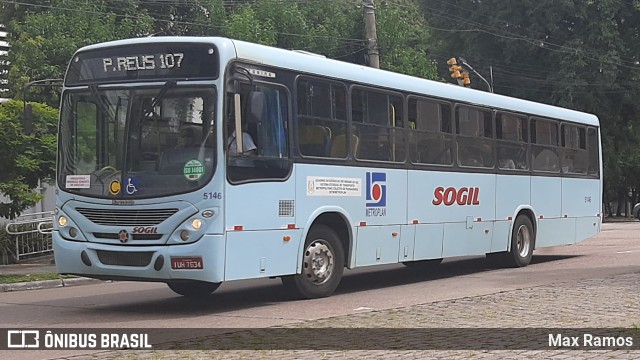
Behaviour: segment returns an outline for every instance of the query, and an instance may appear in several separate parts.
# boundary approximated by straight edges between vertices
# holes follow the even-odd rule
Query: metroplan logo
[[[372,172],[366,172],[366,200],[365,204],[366,208],[366,217],[377,216],[386,216],[386,173]]]

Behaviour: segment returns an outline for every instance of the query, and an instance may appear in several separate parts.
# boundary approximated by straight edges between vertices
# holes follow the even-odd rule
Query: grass
[[[15,275],[0,275],[0,284],[6,284],[26,282],[36,281],[65,279],[77,277],[72,275],[62,275],[55,273],[37,273],[39,274]]]

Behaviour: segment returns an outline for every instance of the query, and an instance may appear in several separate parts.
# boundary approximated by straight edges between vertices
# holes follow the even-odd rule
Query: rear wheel
[[[329,227],[322,225],[317,225],[312,227],[307,236],[304,247],[302,266],[302,274],[292,275],[282,277],[282,282],[286,289],[296,297],[311,299],[329,296],[335,291],[341,279],[344,268],[344,252],[342,244],[336,233]]]
[[[533,252],[535,240],[535,235],[531,221],[527,216],[521,215],[517,217],[512,230],[511,247],[510,251],[507,253],[506,262],[507,265],[513,267],[522,267],[526,266],[530,263]]]
[[[168,287],[177,294],[182,295],[188,297],[205,297],[209,295],[215,291],[222,283],[217,283],[198,281],[181,281],[179,282],[173,282],[167,283]]]
[[[531,220],[526,215],[519,215],[516,219],[513,226],[511,238],[510,251],[497,253],[489,253],[485,255],[490,266],[495,267],[523,267],[528,265],[531,260],[535,243],[535,234]]]

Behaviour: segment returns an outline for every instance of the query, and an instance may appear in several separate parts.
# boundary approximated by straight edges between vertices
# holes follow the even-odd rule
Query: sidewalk
[[[640,273],[636,272],[606,277],[562,282],[483,295],[459,298],[381,310],[373,310],[340,316],[293,322],[287,325],[227,332],[213,335],[194,335],[191,339],[160,342],[150,350],[114,350],[64,357],[68,360],[115,360],[125,358],[148,359],[220,359],[229,360],[262,359],[292,360],[305,359],[395,359],[501,359],[640,359],[637,330],[640,325],[640,304],[637,300]],[[583,345],[560,346],[548,344],[549,335],[559,331],[573,332],[580,335],[598,333],[608,337],[616,336],[621,328],[625,337],[631,335],[635,338],[633,344],[626,347],[597,345],[593,349]]]
[[[20,275],[27,276],[33,274],[53,274],[57,273],[53,255],[48,255],[40,257],[25,260],[17,264],[5,265],[0,265],[0,275]],[[17,283],[0,283],[0,292],[40,289],[68,286],[84,285],[84,284],[101,282],[101,280],[79,277],[75,278],[69,278],[38,281],[33,281]]]
[[[53,255],[46,255],[40,257],[24,260],[17,264],[5,265],[0,265],[0,275],[22,275],[33,274],[56,273],[56,268]]]

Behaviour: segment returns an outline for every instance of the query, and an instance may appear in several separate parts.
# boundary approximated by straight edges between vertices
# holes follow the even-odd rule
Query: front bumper
[[[53,231],[53,238],[54,255],[57,271],[62,274],[71,274],[101,279],[147,281],[155,281],[166,282],[176,280],[194,280],[212,282],[222,282],[224,278],[224,270],[225,248],[223,235],[205,235],[195,243],[179,245],[133,246],[102,244],[83,241],[70,241],[63,238],[58,231]],[[202,258],[202,269],[172,269],[171,257]]]

